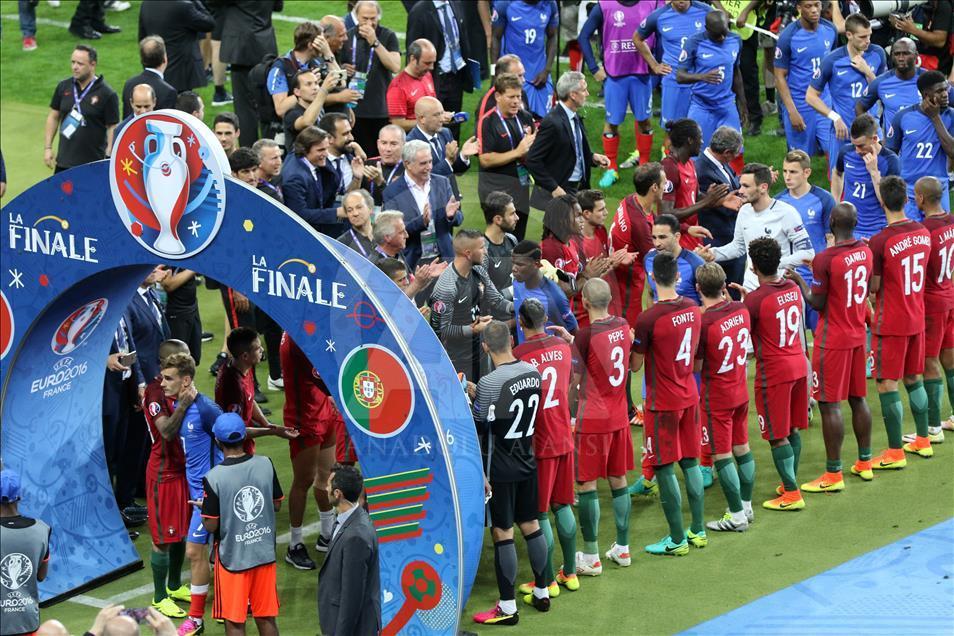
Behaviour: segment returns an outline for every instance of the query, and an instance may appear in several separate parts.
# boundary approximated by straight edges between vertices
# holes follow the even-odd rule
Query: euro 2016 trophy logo
[[[50,346],[55,354],[63,356],[73,352],[86,341],[103,319],[108,305],[107,299],[101,298],[89,302],[73,311],[67,318],[63,320],[54,333]]]
[[[148,250],[164,258],[179,259],[190,257],[205,248],[216,235],[225,213],[225,185],[224,174],[228,173],[228,160],[216,137],[202,122],[188,114],[164,109],[135,118],[118,134],[110,164],[110,183],[114,203],[123,222],[137,241]]]

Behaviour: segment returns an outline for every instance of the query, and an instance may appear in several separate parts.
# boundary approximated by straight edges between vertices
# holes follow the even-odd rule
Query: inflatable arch
[[[104,366],[115,328],[136,288],[158,261],[201,272],[245,294],[291,335],[327,382],[347,424],[366,479],[369,507],[380,543],[383,624],[390,633],[455,633],[479,563],[483,524],[483,481],[479,448],[467,402],[446,352],[415,307],[383,273],[351,250],[318,233],[285,207],[228,175],[228,161],[211,131],[195,118],[176,111],[160,111],[135,119],[118,134],[112,159],[74,168],[42,181],[9,202],[2,210],[2,295],[0,299],[0,393],[2,460],[23,476],[23,513],[44,519],[53,526],[51,571],[39,589],[46,604],[139,565],[140,559],[125,530],[111,490],[103,452],[101,415]]]

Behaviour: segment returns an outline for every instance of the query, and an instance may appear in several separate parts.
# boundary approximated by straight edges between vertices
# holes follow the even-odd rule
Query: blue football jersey
[[[897,113],[903,107],[921,102],[921,96],[917,88],[917,80],[924,71],[918,67],[914,76],[908,80],[899,79],[893,70],[883,73],[870,83],[864,91],[860,101],[865,111],[870,111],[875,104],[880,101],[883,107],[882,124],[886,130]]]
[[[901,175],[908,184],[909,191],[913,191],[913,184],[922,176],[935,176],[944,184],[948,184],[947,159],[931,120],[920,111],[920,103],[901,109],[895,116],[887,133],[887,146],[901,158]],[[940,114],[942,122],[950,134],[954,134],[954,110],[950,107]]]
[[[693,74],[704,74],[713,70],[719,71],[721,80],[718,84],[710,84],[702,81],[692,84],[692,99],[703,106],[722,109],[735,104],[735,96],[732,89],[734,72],[739,63],[742,41],[736,33],[730,33],[722,43],[712,42],[704,31],[689,38],[681,55],[679,68]]]
[[[675,72],[688,39],[694,35],[704,30],[706,14],[713,8],[697,0],[693,0],[685,12],[680,12],[668,4],[654,11],[642,21],[638,28],[638,32],[641,38],[645,39],[655,33],[657,46],[662,48],[662,57],[660,61],[671,66],[674,72],[668,77],[675,78]]]
[[[830,193],[816,186],[812,185],[808,192],[800,197],[796,197],[786,189],[774,197],[778,200],[787,203],[793,207],[799,212],[804,227],[808,234],[815,254],[821,253],[827,247],[826,234],[830,232],[830,213],[835,204],[834,199]],[[801,265],[796,270],[809,282],[813,280],[810,268]]]
[[[520,58],[525,68],[527,81],[531,80],[546,67],[546,52],[547,30],[558,27],[559,11],[555,0],[545,0],[532,5],[519,0],[498,0],[494,5],[492,19],[493,28],[503,27],[504,31],[501,44],[500,55],[513,54]]]
[[[835,170],[843,176],[843,191],[842,200],[854,204],[857,209],[858,222],[855,231],[855,238],[869,238],[884,228],[886,224],[885,214],[875,192],[873,182],[862,158],[849,142],[840,147],[835,164]],[[900,175],[900,164],[898,156],[887,147],[883,147],[878,156],[878,166],[881,176]]]
[[[676,260],[680,277],[676,284],[676,293],[698,304],[702,304],[695,286],[695,272],[697,268],[706,263],[701,257],[690,250],[682,249]],[[651,272],[654,259],[657,253],[657,249],[653,249],[645,255],[644,264],[646,272]],[[658,300],[657,286],[651,276],[647,275],[647,282],[649,283],[653,300]]]
[[[860,99],[868,85],[867,77],[852,67],[850,58],[847,51],[847,45],[836,49],[823,58],[819,75],[811,80],[811,86],[820,92],[827,86],[830,92],[833,108],[842,118],[849,129],[855,117],[855,102]],[[884,49],[878,45],[872,44],[862,56],[877,76],[886,70],[887,58]]]
[[[788,70],[787,82],[796,108],[803,112],[813,110],[803,99],[814,76],[820,75],[822,60],[830,52],[837,41],[837,29],[831,22],[821,18],[815,31],[810,31],[803,28],[799,19],[789,24],[782,32],[777,43],[774,64],[776,68]],[[825,104],[831,104],[827,89],[822,94]]]
[[[202,418],[197,404],[193,403],[187,410],[181,424],[179,432],[185,456],[186,470],[186,475],[190,490],[190,496],[201,496],[202,490],[202,480],[211,468],[222,461],[222,452],[214,442],[214,436],[212,430],[213,421],[208,421],[208,418]]]

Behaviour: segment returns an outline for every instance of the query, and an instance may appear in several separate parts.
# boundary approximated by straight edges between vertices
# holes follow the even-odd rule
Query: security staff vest
[[[269,458],[262,456],[253,456],[246,461],[234,464],[224,464],[216,466],[206,475],[206,480],[218,497],[220,510],[218,555],[221,564],[229,571],[243,571],[276,561],[276,522],[273,504],[273,486],[274,470]]]
[[[37,573],[43,558],[47,554],[50,527],[36,519],[33,524],[27,527],[13,528],[0,525],[0,633],[5,634],[29,633],[37,630],[40,624],[39,604],[37,582]]]

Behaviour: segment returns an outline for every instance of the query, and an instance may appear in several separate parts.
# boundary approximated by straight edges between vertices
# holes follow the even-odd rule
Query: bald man
[[[446,114],[440,101],[434,97],[424,96],[417,101],[414,108],[416,124],[407,134],[407,140],[422,140],[430,145],[433,162],[433,173],[450,178],[455,196],[460,197],[459,189],[454,175],[466,172],[470,166],[470,158],[478,153],[477,137],[471,137],[460,146],[453,138],[451,131],[444,126]]]
[[[432,74],[437,58],[436,50],[433,44],[425,39],[413,40],[407,48],[407,65],[391,82],[387,91],[388,116],[391,123],[399,126],[408,133],[416,126],[415,106],[418,100],[425,96],[437,97]]]
[[[121,134],[125,127],[136,117],[155,110],[157,101],[155,92],[152,86],[148,84],[142,83],[134,86],[130,95],[128,104],[129,115],[117,125],[116,132],[113,138],[113,145],[117,139]]]

